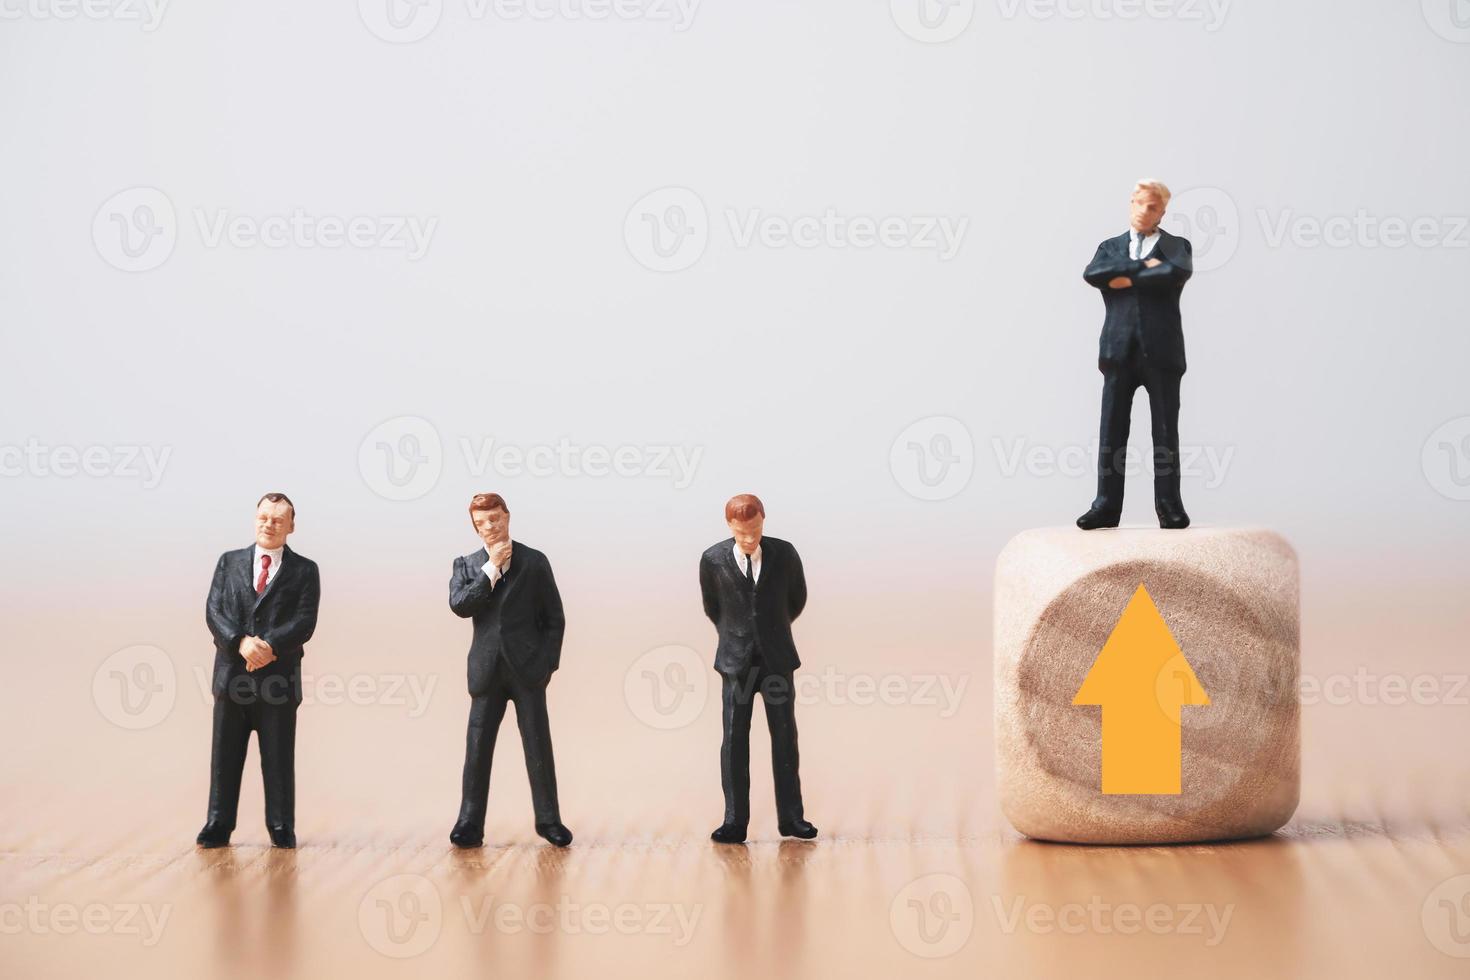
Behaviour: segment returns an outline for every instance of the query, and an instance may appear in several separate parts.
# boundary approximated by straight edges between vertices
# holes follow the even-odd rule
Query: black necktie
[[[745,556],[746,560],[745,576],[752,585],[754,584],[753,575],[753,556],[748,554]]]

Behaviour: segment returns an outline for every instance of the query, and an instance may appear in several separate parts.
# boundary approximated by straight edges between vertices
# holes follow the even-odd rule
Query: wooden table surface
[[[614,632],[603,656],[577,641],[550,691],[564,818],[578,836],[570,850],[556,851],[535,838],[520,751],[510,718],[501,734],[484,850],[458,853],[446,840],[456,809],[465,710],[460,632],[447,624],[436,652],[410,664],[338,626],[313,651],[316,686],[302,710],[298,747],[298,851],[267,847],[255,749],[250,749],[235,848],[205,852],[192,845],[204,815],[210,706],[191,639],[161,641],[178,674],[169,712],[141,731],[118,726],[92,686],[106,651],[122,644],[81,627],[20,685],[0,691],[4,794],[0,794],[0,974],[7,976],[444,976],[508,977],[1097,976],[1466,977],[1470,963],[1470,772],[1464,667],[1445,641],[1453,622],[1389,654],[1369,636],[1342,635],[1327,621],[1306,624],[1305,674],[1328,688],[1304,692],[1302,801],[1294,821],[1274,838],[1232,844],[1129,849],[1061,846],[1027,842],[1006,826],[995,802],[988,646],[927,637],[916,651],[882,650],[853,636],[844,661],[833,638],[803,637],[812,686],[798,710],[808,816],[823,832],[813,844],[776,840],[764,725],[754,725],[751,844],[717,848],[706,837],[720,819],[718,690],[706,682],[688,722],[664,730],[637,699],[641,647]],[[1354,680],[1362,666],[1438,682],[1436,698],[1405,704],[1380,677]],[[322,682],[334,672],[367,680],[356,697]],[[177,626],[184,639],[200,631],[192,619]]]

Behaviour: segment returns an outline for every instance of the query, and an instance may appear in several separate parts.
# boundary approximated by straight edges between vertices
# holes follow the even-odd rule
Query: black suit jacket
[[[787,541],[763,535],[761,540],[762,562],[758,583],[752,588],[734,554],[735,541],[732,537],[708,548],[701,557],[699,573],[705,611],[719,634],[714,668],[722,674],[736,674],[748,667],[754,654],[758,652],[768,671],[786,673],[800,666],[790,627],[806,605],[807,593],[802,564],[796,549]]]
[[[254,580],[254,545],[224,553],[218,560],[206,604],[206,622],[216,644],[212,689],[216,697],[229,691],[237,700],[260,696],[278,704],[287,692],[293,704],[301,703],[300,663],[305,645],[316,629],[320,594],[319,570],[316,564],[285,546],[277,573],[263,593],[256,595]],[[248,671],[239,650],[241,640],[247,635],[259,636],[271,646],[277,660],[253,672]]]
[[[496,661],[503,659],[515,678],[526,685],[544,684],[559,665],[565,626],[563,605],[546,555],[513,539],[510,568],[492,590],[482,567],[489,558],[485,548],[455,559],[450,586],[450,607],[460,618],[473,618],[473,635],[468,657],[468,688],[472,697],[487,693]]]
[[[1156,365],[1182,374],[1186,367],[1179,301],[1183,287],[1192,274],[1192,247],[1189,240],[1160,229],[1160,237],[1149,257],[1160,259],[1161,265],[1146,269],[1144,261],[1129,259],[1129,233],[1103,241],[1084,273],[1085,282],[1101,290],[1105,306],[1105,319],[1100,338],[1099,360],[1103,362],[1121,362],[1127,358],[1130,339],[1137,333],[1144,355]],[[1118,276],[1128,276],[1134,284],[1126,289],[1110,289],[1107,282]]]

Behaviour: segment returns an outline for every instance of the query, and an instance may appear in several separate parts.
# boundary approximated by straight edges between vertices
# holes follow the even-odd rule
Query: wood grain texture
[[[1287,823],[1298,801],[1300,766],[1298,569],[1294,551],[1278,534],[1258,529],[1200,528],[1181,532],[1137,528],[1083,533],[1070,527],[1024,531],[1007,545],[997,562],[995,610],[995,729],[999,796],[1006,816],[1018,830],[1034,838],[1081,843],[1136,844],[1218,840],[1266,835]],[[1073,698],[1135,589],[1144,584],[1211,699],[1211,705],[1182,709],[1183,787],[1179,795],[1105,795],[1101,793],[1101,707],[1072,705]]]
[[[894,576],[865,593],[866,566],[826,585],[798,626],[806,676],[881,682],[901,671],[911,696],[892,704],[825,679],[799,705],[804,796],[822,835],[813,843],[778,842],[764,723],[753,726],[752,841],[747,848],[716,848],[707,837],[720,818],[718,686],[703,684],[703,707],[684,728],[651,727],[625,696],[649,646],[682,641],[713,657],[712,637],[696,603],[685,635],[626,601],[627,615],[569,603],[579,613],[551,697],[564,814],[578,839],[563,853],[536,838],[514,719],[501,730],[484,851],[458,852],[446,840],[457,805],[467,702],[462,623],[433,602],[336,599],[313,650],[298,747],[298,852],[271,852],[262,822],[257,753],[251,751],[235,844],[229,852],[194,849],[207,789],[210,655],[192,590],[167,608],[125,601],[80,618],[19,601],[2,621],[13,651],[0,700],[0,842],[0,975],[9,978],[501,978],[923,978],[1128,977],[1465,978],[1470,934],[1470,728],[1463,647],[1470,620],[1458,580],[1369,579],[1363,565],[1337,566],[1304,550],[1302,804],[1289,825],[1264,840],[1157,847],[1076,846],[1028,841],[1003,824],[995,782],[989,581],[924,579],[902,594]],[[177,702],[155,727],[124,731],[93,704],[93,678],[112,650],[146,639],[170,653],[177,673]],[[381,931],[401,885],[427,880],[439,897],[426,951],[398,958]],[[1404,701],[1354,679],[1371,676],[1436,679],[1439,697]],[[101,905],[121,929],[58,931],[51,917]],[[352,679],[403,677],[411,686],[380,685],[375,699],[343,697]],[[591,925],[589,914],[633,908],[635,929]],[[117,915],[139,906],[165,921],[155,943],[142,914]],[[1162,929],[1140,915],[1163,912]]]

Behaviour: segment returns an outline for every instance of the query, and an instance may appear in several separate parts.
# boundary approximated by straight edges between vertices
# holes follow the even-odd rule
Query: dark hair
[[[508,506],[502,497],[496,493],[481,493],[473,496],[469,506],[469,511],[471,515],[478,511],[487,511],[502,510],[509,516]]]
[[[763,505],[759,498],[753,494],[743,493],[730,498],[725,505],[725,517],[727,521],[745,521],[750,520],[757,516],[764,517],[765,513]]]
[[[291,515],[294,520],[295,508],[293,503],[284,493],[276,492],[268,492],[261,497],[257,503],[257,508],[263,503],[268,501],[274,503],[285,503],[291,510]]]

